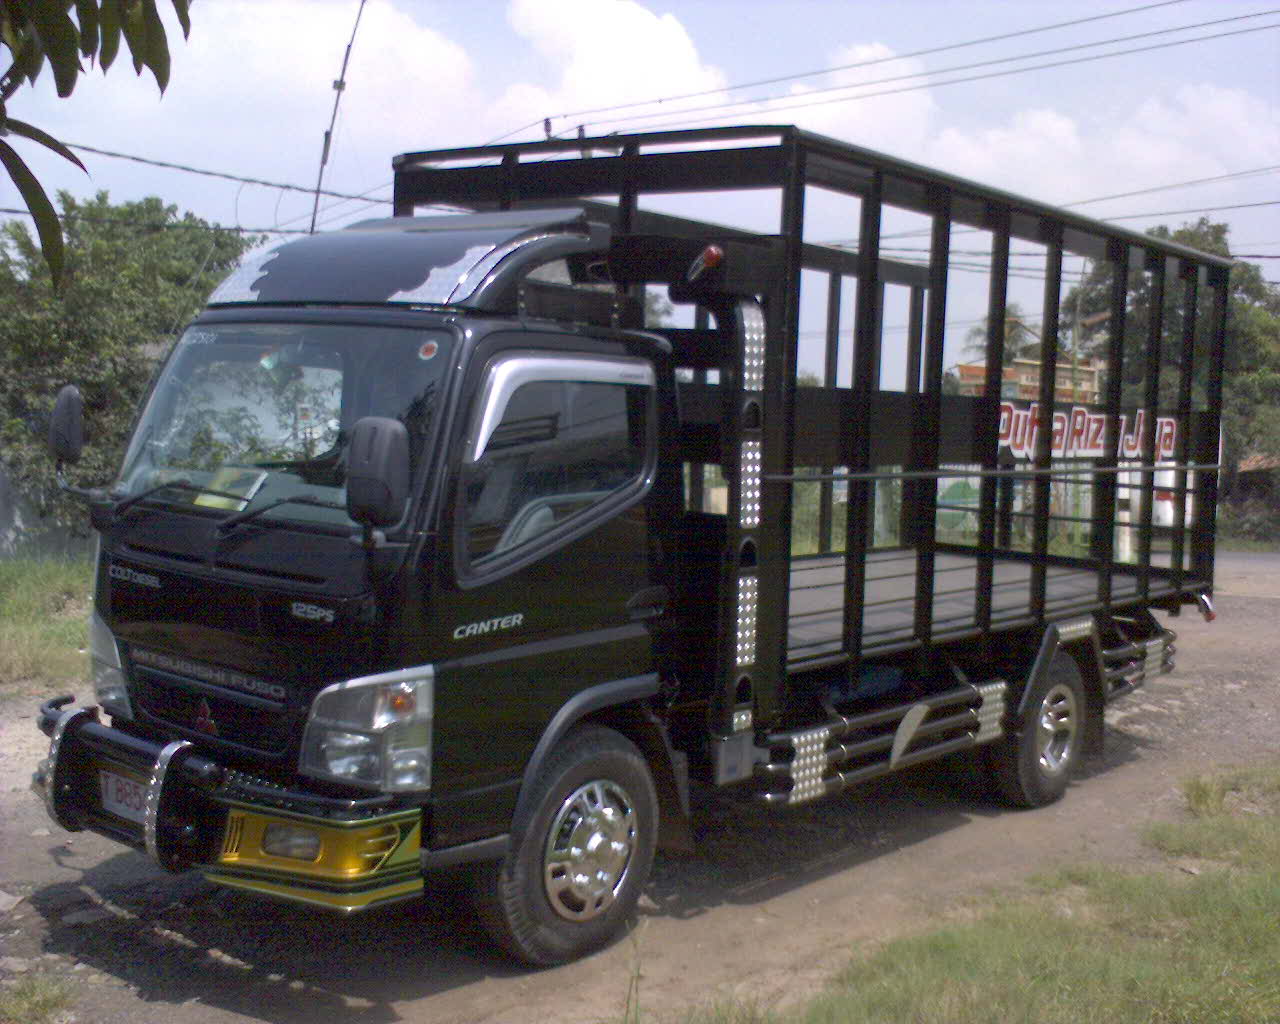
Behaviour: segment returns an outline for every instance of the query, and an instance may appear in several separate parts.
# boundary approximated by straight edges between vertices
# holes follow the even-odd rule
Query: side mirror
[[[410,480],[408,432],[399,420],[380,417],[366,417],[359,420],[353,428],[348,453],[347,492],[347,512],[351,519],[368,527],[391,526],[400,520],[408,497]]]
[[[79,459],[84,445],[83,424],[83,400],[80,392],[74,385],[68,384],[60,390],[56,399],[50,423],[48,441],[51,453],[59,463],[75,463]]]

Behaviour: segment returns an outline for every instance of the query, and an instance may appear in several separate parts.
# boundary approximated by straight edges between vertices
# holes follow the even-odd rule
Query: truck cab
[[[575,209],[371,221],[252,254],[178,340],[149,392],[114,487],[90,496],[101,537],[90,646],[98,711],[45,709],[56,745],[41,786],[59,823],[108,832],[177,868],[196,865],[219,883],[350,911],[421,892],[422,867],[502,858],[520,802],[537,796],[537,774],[574,724],[603,707],[658,760],[662,800],[676,825],[684,819],[685,765],[646,703],[660,692],[660,664],[675,661],[672,621],[682,505],[671,344],[643,329],[642,303],[609,280],[609,230]],[[582,893],[616,894],[601,882],[568,885],[560,905],[567,919],[596,918]],[[594,797],[583,813],[635,816],[633,794]],[[653,850],[657,815],[647,813],[642,835],[619,833],[613,843]],[[678,255],[664,273],[683,276],[690,260]]]

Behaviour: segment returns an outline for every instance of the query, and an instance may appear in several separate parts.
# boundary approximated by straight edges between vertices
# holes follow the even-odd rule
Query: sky
[[[789,0],[367,0],[356,32],[324,187],[383,202],[321,202],[319,220],[325,229],[390,212],[390,160],[396,153],[543,137],[543,118],[564,134],[715,125],[786,122],[1046,202],[1064,204],[1206,178],[1236,177],[1077,206],[1091,216],[1108,217],[1270,203],[1206,214],[1229,223],[1235,251],[1280,256],[1280,9],[1262,0],[1176,0],[1167,3],[1018,0]],[[71,143],[306,188],[313,188],[339,70],[360,6],[359,0],[192,0],[190,38],[184,42],[168,11],[173,76],[164,96],[122,58],[105,76],[92,68],[69,99],[56,98],[49,74],[10,101],[9,112]],[[89,175],[19,139],[21,150],[46,186],[84,196],[105,189],[116,202],[155,194],[214,223],[249,228],[306,228],[312,196],[81,152]],[[1218,38],[948,85],[949,80],[1206,36]],[[1134,229],[1195,220],[1192,212],[1119,221]],[[22,205],[7,178],[0,186],[0,208]],[[1280,260],[1265,260],[1266,277],[1280,280]],[[830,238],[853,234],[834,219]],[[1058,23],[1092,18],[1088,23],[1036,31]]]

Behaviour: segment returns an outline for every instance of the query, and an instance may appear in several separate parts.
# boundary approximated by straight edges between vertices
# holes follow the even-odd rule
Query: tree
[[[1039,356],[1040,339],[1038,331],[1027,324],[1027,315],[1017,303],[1010,303],[1005,307],[1004,348],[1004,359],[1007,366],[1013,359],[1035,358]],[[971,328],[966,334],[965,343],[966,350],[985,357],[987,342],[987,325],[985,321]]]
[[[45,146],[83,169],[79,159],[59,141],[37,127],[7,116],[6,103],[24,83],[34,83],[48,62],[59,97],[69,97],[84,69],[80,58],[97,63],[105,73],[117,56],[122,37],[129,49],[136,73],[141,74],[144,67],[151,71],[162,93],[168,83],[170,62],[166,33],[154,0],[4,0],[0,5],[0,45],[8,49],[11,63],[0,77],[0,161],[24,200],[36,224],[43,255],[56,285],[61,276],[64,247],[58,218],[44,190],[15,149],[1,136],[18,136]],[[188,0],[171,0],[185,38],[189,32]]]
[[[1280,454],[1280,289],[1266,283],[1258,266],[1239,260],[1230,272],[1223,384],[1223,456],[1229,484],[1241,459],[1251,454]],[[1131,267],[1129,273],[1122,380],[1122,404],[1135,408],[1145,404],[1145,355],[1149,323],[1151,279],[1141,267]],[[1182,289],[1178,280],[1166,278],[1160,350],[1159,406],[1172,409],[1176,398],[1181,355]],[[1062,329],[1069,332],[1074,317],[1079,316],[1083,325],[1092,324],[1110,308],[1111,265],[1100,261],[1062,303]],[[1229,258],[1229,226],[1203,218],[1174,230],[1161,226],[1149,230],[1151,236]],[[1206,339],[1211,307],[1206,292],[1197,295],[1197,339]],[[1088,334],[1089,355],[1106,358],[1107,334],[1104,327]],[[1196,403],[1204,400],[1208,374],[1198,369],[1193,376],[1193,398]],[[1203,342],[1198,340],[1195,359],[1203,367]]]
[[[126,435],[157,360],[221,278],[233,268],[244,251],[258,240],[210,225],[155,198],[113,205],[104,192],[85,202],[60,193],[67,250],[61,286],[55,289],[39,248],[24,225],[12,221],[0,230],[0,441],[6,469],[16,485],[40,511],[58,523],[83,523],[84,508],[58,491],[44,438],[55,392],[65,383],[75,382],[84,394],[90,443],[75,474],[82,483],[97,485],[109,481],[120,462]]]

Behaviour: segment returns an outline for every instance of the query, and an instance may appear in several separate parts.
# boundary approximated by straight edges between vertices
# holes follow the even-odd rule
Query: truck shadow
[[[971,821],[1009,814],[1037,813],[1008,808],[991,797],[985,776],[973,756],[958,755],[872,780],[826,800],[780,811],[769,808],[742,791],[702,789],[694,793],[696,855],[688,857],[659,858],[648,892],[656,915],[689,918],[726,903],[749,904],[766,900],[834,874],[926,842]],[[1108,727],[1103,753],[1087,758],[1077,776],[1076,785],[1142,757],[1142,750],[1155,744],[1137,733]]]
[[[490,979],[515,978],[525,973],[494,950],[472,918],[463,873],[438,873],[428,877],[426,898],[345,918],[214,887],[196,876],[159,876],[142,855],[126,851],[84,870],[79,880],[38,889],[28,899],[49,925],[44,951],[69,957],[130,987],[142,1001],[175,1008],[194,1002],[270,1022],[354,1021],[375,1024],[403,1019],[396,1005]],[[837,798],[778,813],[742,793],[701,788],[695,795],[695,855],[658,857],[642,913],[654,916],[688,919],[725,904],[752,904],[929,840],[975,819],[1010,813],[984,795],[981,775],[969,760],[956,759],[909,770],[864,784]],[[1087,763],[1084,779],[1132,760],[1149,741],[1120,729],[1109,729],[1105,754]]]

